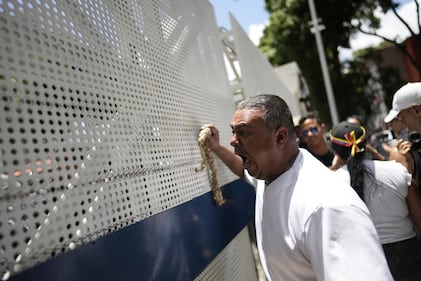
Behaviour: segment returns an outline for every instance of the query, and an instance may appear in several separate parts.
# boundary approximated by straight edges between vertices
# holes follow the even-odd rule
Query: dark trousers
[[[388,264],[395,281],[421,281],[421,240],[416,238],[412,238],[407,240],[387,244],[383,244],[383,247]]]

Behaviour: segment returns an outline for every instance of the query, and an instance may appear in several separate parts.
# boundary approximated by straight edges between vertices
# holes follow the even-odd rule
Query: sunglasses
[[[317,133],[318,133],[319,130],[318,127],[312,127],[310,128],[308,129],[310,130],[305,130],[302,132],[302,136],[304,137],[308,137],[310,131],[313,135]]]

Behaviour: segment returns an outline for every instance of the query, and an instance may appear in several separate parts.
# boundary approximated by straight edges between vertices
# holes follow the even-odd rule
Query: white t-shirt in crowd
[[[397,162],[391,161],[363,160],[363,163],[371,177],[367,173],[364,179],[364,200],[370,212],[382,244],[391,243],[405,240],[417,236],[411,221],[406,201],[406,197],[408,193],[408,187],[411,183],[411,175],[404,166]],[[350,177],[346,164],[339,169],[335,173],[350,184]]]
[[[391,275],[375,228],[371,220],[368,209],[352,188],[343,181],[339,180],[334,173],[323,165],[306,150],[301,149],[292,167],[267,186],[264,181],[253,178],[245,170],[245,178],[256,187],[256,211],[255,218],[257,243],[262,264],[268,280],[306,281],[323,280],[327,281],[356,280],[384,281],[393,280]]]

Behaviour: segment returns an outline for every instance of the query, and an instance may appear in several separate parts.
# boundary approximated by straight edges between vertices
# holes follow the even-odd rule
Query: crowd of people
[[[256,188],[255,216],[256,240],[263,269],[267,280],[389,280],[404,281],[421,280],[421,194],[420,190],[421,164],[421,82],[406,84],[394,94],[392,108],[384,120],[391,132],[382,143],[382,153],[373,146],[361,119],[356,116],[351,116],[328,131],[325,124],[314,114],[303,116],[295,126],[289,106],[278,95],[266,94],[250,97],[238,104],[231,121],[232,135],[230,143],[232,148],[220,143],[218,128],[210,124],[204,126],[212,130],[206,141],[207,145],[225,164],[235,174]]]

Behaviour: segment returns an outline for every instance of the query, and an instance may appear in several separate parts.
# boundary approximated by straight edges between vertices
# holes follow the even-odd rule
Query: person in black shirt
[[[310,152],[320,161],[327,167],[332,168],[333,161],[335,156],[333,151],[330,146],[330,142],[326,139],[325,134],[326,127],[324,123],[320,122],[315,113],[310,113],[300,118],[299,123],[299,129],[300,139],[303,143],[305,148]]]

